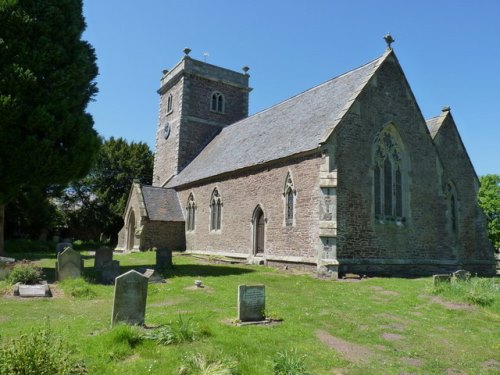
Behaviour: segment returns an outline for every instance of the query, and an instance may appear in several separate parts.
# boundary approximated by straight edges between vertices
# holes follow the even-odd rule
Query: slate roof
[[[443,116],[437,116],[426,120],[426,123],[431,135],[432,139],[434,139],[438,132],[443,122],[444,118]]]
[[[180,204],[176,190],[142,185],[141,189],[149,219],[155,221],[184,221],[183,211]]]
[[[332,79],[270,108],[224,128],[183,171],[168,183],[166,187],[175,187],[210,177],[256,165],[316,149],[326,140],[345,114],[354,100],[380,65],[392,52],[389,49],[384,55],[356,69]]]

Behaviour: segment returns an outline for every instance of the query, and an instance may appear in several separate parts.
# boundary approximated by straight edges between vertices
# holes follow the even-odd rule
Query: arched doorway
[[[264,213],[260,206],[256,206],[258,207],[254,211],[253,223],[254,241],[254,255],[264,255],[265,231],[265,222]]]
[[[127,230],[128,235],[127,240],[127,250],[131,250],[134,248],[135,238],[136,225],[135,220],[135,215],[133,210],[129,213],[129,217],[127,225],[128,231]]]

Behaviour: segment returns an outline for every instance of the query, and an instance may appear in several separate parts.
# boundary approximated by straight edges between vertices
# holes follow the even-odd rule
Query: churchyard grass
[[[392,278],[370,278],[359,281],[333,281],[316,278],[312,275],[258,266],[218,264],[212,259],[203,260],[178,253],[174,254],[174,269],[165,271],[167,284],[149,284],[145,320],[147,328],[131,327],[120,324],[111,329],[111,314],[113,303],[113,285],[97,285],[93,270],[93,260],[89,253],[81,252],[85,262],[84,279],[54,284],[54,298],[26,299],[3,296],[0,305],[0,343],[4,344],[13,339],[49,324],[53,333],[62,338],[77,360],[83,359],[90,374],[177,374],[182,366],[184,373],[197,373],[195,367],[219,366],[219,373],[254,374],[272,374],[278,357],[297,355],[286,359],[311,374],[355,374],[444,373],[493,374],[500,372],[500,279],[474,280],[475,295],[486,293],[489,297],[475,300],[463,291],[434,290],[431,278],[406,279]],[[266,310],[284,320],[270,325],[236,326],[238,288],[240,284],[264,284],[266,288]],[[175,324],[179,319],[192,325],[200,334],[194,335],[194,341],[167,344],[145,338],[158,327]],[[155,252],[144,252],[125,255],[115,255],[123,273],[137,267],[154,267]],[[42,268],[49,282],[53,284],[55,253],[33,253],[36,264]],[[203,281],[203,288],[196,288],[193,282],[198,279]],[[16,259],[30,258],[30,254],[15,254]],[[6,282],[0,282],[0,289],[6,290]]]

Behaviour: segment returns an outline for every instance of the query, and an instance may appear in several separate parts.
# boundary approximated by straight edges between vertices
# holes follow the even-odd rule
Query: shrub
[[[40,241],[24,239],[18,239],[14,240],[5,240],[5,247],[6,253],[22,253],[45,252],[49,252],[54,251],[55,246],[55,242],[45,241]]]
[[[220,353],[208,356],[201,353],[197,353],[184,357],[183,364],[178,370],[179,375],[233,375],[238,374],[237,366],[237,362],[224,356]]]
[[[43,280],[43,273],[41,269],[30,263],[21,263],[23,264],[18,264],[14,266],[8,277],[8,279],[11,284],[15,284],[19,282],[23,284],[36,284]]]
[[[304,357],[299,355],[296,349],[292,349],[281,352],[278,352],[275,357],[273,363],[273,374],[278,375],[308,375],[310,374],[306,369],[304,362]]]
[[[83,278],[69,278],[61,281],[60,285],[64,292],[69,295],[76,298],[85,298],[90,299],[96,296],[96,293],[90,284],[86,282]]]
[[[75,360],[71,357],[69,349],[65,346],[59,338],[55,337],[49,329],[39,329],[29,334],[24,334],[8,343],[0,348],[0,375],[10,375],[14,374],[19,375],[51,375],[55,374],[62,375],[68,375],[87,374],[87,370],[84,364]]]

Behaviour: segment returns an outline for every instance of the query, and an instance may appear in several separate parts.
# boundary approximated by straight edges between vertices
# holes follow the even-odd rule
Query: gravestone
[[[102,247],[97,250],[96,250],[95,254],[94,263],[94,270],[98,270],[106,263],[113,260],[113,249],[109,247],[103,246]]]
[[[16,296],[28,298],[39,297],[51,297],[51,291],[46,281],[41,284],[31,285],[27,285],[19,283],[16,283],[14,287],[14,295]]]
[[[56,253],[58,254],[62,252],[66,247],[72,248],[72,243],[70,242],[61,242],[56,244]]]
[[[101,283],[106,284],[110,284],[114,283],[116,278],[120,275],[120,265],[119,261],[115,260],[110,260],[101,265],[101,266],[98,270],[98,271],[100,275],[100,279]]]
[[[127,324],[136,324],[140,325],[144,324],[148,284],[148,278],[135,270],[131,270],[126,273],[119,276],[115,279],[114,301],[112,315],[112,326],[120,322],[123,322]]]
[[[71,248],[67,248],[62,252],[57,254],[56,271],[56,278],[59,282],[68,278],[76,278],[81,277],[83,268],[83,261],[80,253],[76,251]]]
[[[435,274],[437,275],[433,275],[433,283],[435,287],[441,283],[450,283],[451,279],[451,276],[448,274]]]
[[[14,258],[0,257],[0,280],[2,280],[6,279],[10,272],[14,264],[15,260]]]
[[[471,275],[471,273],[465,270],[461,270],[463,269],[453,272],[453,278],[454,280],[465,281],[469,279]]]
[[[238,319],[242,322],[263,321],[265,317],[264,315],[265,305],[265,285],[239,285],[238,292]]]
[[[166,248],[161,248],[156,250],[156,269],[170,269],[173,267],[172,258],[172,252],[170,249]]]

